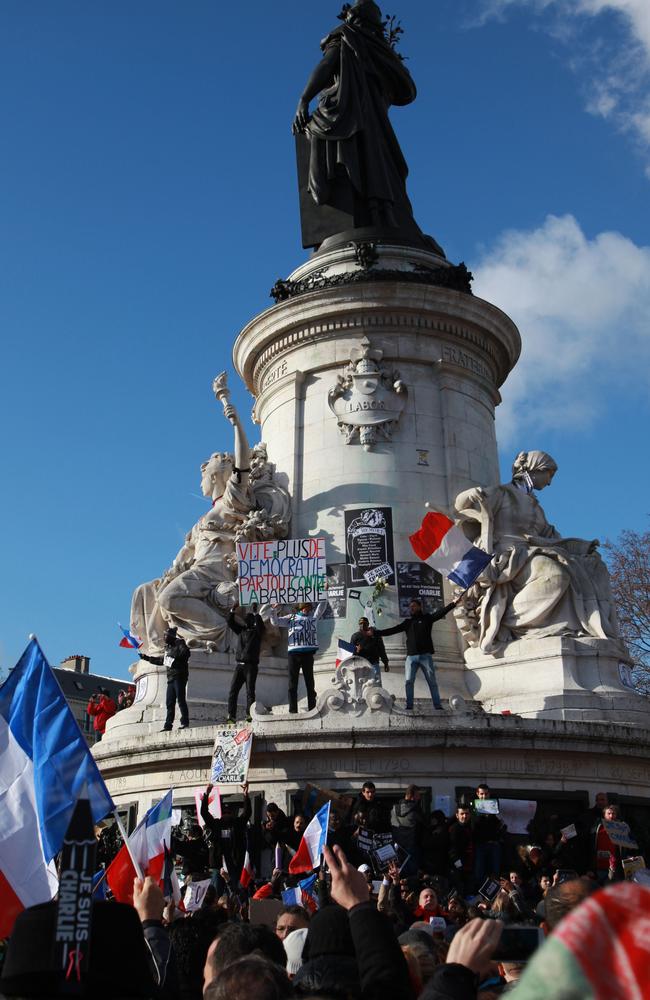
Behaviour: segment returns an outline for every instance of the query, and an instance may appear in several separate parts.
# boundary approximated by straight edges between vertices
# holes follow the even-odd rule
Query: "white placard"
[[[211,883],[210,879],[190,883],[183,901],[185,908],[187,912],[193,912],[200,909],[208,889]]]
[[[532,800],[511,800],[502,798],[500,801],[500,815],[510,834],[527,834],[529,824],[535,815],[537,807],[537,802]]]
[[[622,821],[611,821],[603,820],[603,824],[613,844],[617,846],[625,848],[638,849],[638,845],[631,835],[628,824]]]
[[[258,604],[268,604],[293,605],[299,603],[317,603],[326,597],[326,577],[325,538],[314,537],[305,539],[282,539],[263,542],[237,542],[239,602],[242,607]]]
[[[477,814],[490,815],[499,815],[499,801],[496,799],[474,799],[474,809]]]
[[[220,786],[232,784],[239,785],[246,782],[251,753],[253,736],[252,729],[248,727],[239,728],[235,726],[231,726],[216,730],[211,769],[211,782]]]

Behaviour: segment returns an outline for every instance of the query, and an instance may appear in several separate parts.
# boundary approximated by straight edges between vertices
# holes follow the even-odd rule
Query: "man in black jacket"
[[[468,806],[459,805],[456,811],[456,819],[449,829],[449,857],[451,866],[450,881],[464,896],[468,896],[473,888],[473,867],[474,847],[473,832],[471,824],[471,810]]]
[[[235,885],[239,877],[246,850],[246,828],[252,814],[252,806],[248,791],[248,782],[241,785],[244,796],[244,804],[241,814],[237,814],[229,803],[222,801],[222,814],[220,820],[209,812],[209,798],[213,785],[209,783],[202,798],[200,812],[208,834],[209,850],[209,867],[214,882],[224,864]]]
[[[238,696],[242,686],[246,683],[246,721],[251,721],[250,710],[255,698],[255,688],[259,665],[260,651],[265,625],[257,610],[257,605],[251,605],[251,612],[247,612],[243,626],[235,620],[236,605],[231,611],[228,621],[228,626],[238,637],[236,652],[236,667],[234,672],[228,699],[228,724],[235,724]]]
[[[166,703],[166,718],[163,731],[171,731],[174,719],[176,702],[178,702],[180,713],[180,729],[189,728],[189,715],[186,697],[186,690],[189,674],[189,665],[190,651],[183,638],[177,636],[177,628],[168,628],[164,635],[165,649],[162,656],[152,656],[140,653],[140,658],[157,665],[166,667],[167,680]]]
[[[474,855],[474,873],[477,891],[488,875],[498,875],[501,870],[502,846],[503,839],[506,829],[498,814],[481,812],[479,808],[475,807],[473,827]],[[488,784],[480,784],[476,790],[476,799],[480,801],[491,800],[492,796]]]
[[[442,710],[433,657],[434,649],[431,634],[433,624],[447,615],[456,606],[455,601],[433,614],[423,612],[421,600],[413,600],[410,604],[411,617],[391,628],[374,630],[376,635],[385,637],[402,632],[406,633],[407,654],[405,664],[405,678],[406,710],[413,710],[414,685],[418,669],[422,669],[430,691],[434,709]]]
[[[350,642],[355,648],[355,653],[368,660],[373,668],[374,678],[377,683],[381,683],[381,677],[379,663],[383,662],[385,671],[389,672],[390,668],[383,640],[370,625],[368,617],[362,617],[359,621],[359,630],[351,636]]]

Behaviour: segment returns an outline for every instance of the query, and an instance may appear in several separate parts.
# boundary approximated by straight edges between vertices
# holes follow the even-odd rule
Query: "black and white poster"
[[[326,575],[327,587],[327,598],[328,606],[324,615],[324,619],[345,619],[347,615],[346,563],[327,565]]]
[[[443,582],[441,574],[425,563],[419,562],[398,562],[396,567],[397,571],[397,578],[399,609],[400,616],[408,617],[410,613],[409,606],[411,601],[416,599],[422,601],[423,611],[431,613],[443,605]]]
[[[390,584],[395,582],[392,516],[392,509],[384,507],[371,507],[345,511],[346,549],[349,585],[372,586],[381,576]]]

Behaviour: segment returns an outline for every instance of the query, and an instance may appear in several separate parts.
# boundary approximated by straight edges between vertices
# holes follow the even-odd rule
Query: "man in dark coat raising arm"
[[[434,649],[431,634],[433,624],[447,615],[455,606],[456,602],[451,603],[434,613],[423,613],[421,600],[413,600],[410,604],[411,617],[390,629],[375,629],[375,634],[384,637],[404,632],[406,636],[407,654],[405,664],[405,678],[406,710],[413,710],[414,684],[417,672],[421,667],[429,688],[434,708],[442,710],[433,657]]]

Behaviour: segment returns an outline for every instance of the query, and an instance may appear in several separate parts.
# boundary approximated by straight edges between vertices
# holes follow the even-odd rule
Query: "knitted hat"
[[[110,902],[94,902],[93,909],[89,967],[85,979],[85,990],[81,995],[98,999],[150,997],[155,989],[149,968],[148,955],[141,924],[133,907],[125,904]],[[0,984],[0,992],[8,997],[56,997],[63,982],[63,972],[53,964],[53,939],[56,916],[56,902],[49,902],[28,908],[18,915],[8,946]]]
[[[331,905],[320,910],[311,918],[303,958],[310,960],[322,955],[342,955],[354,957],[355,951],[347,912],[339,906]]]
[[[303,963],[302,955],[305,942],[308,932],[308,928],[298,928],[287,935],[283,942],[284,948],[287,956],[286,971],[291,976],[295,975],[301,967]]]

